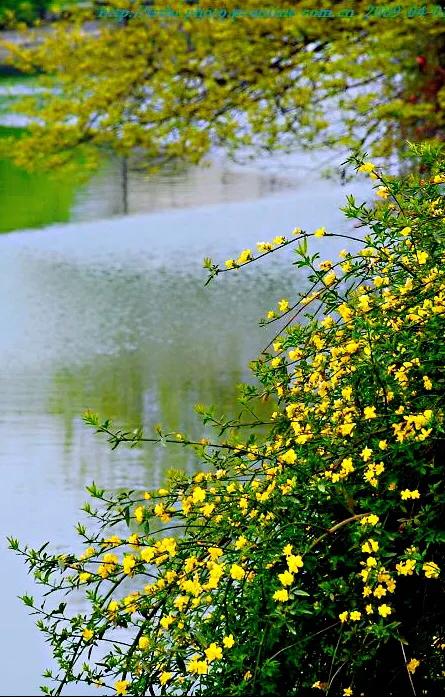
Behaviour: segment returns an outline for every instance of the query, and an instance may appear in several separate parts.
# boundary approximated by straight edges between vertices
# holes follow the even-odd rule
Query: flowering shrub
[[[244,387],[241,397],[247,419],[229,420],[202,409],[204,422],[213,424],[218,433],[214,443],[160,430],[152,439],[139,430],[124,432],[89,412],[84,420],[109,439],[112,447],[149,441],[194,449],[204,468],[193,476],[175,474],[159,491],[106,493],[94,485],[88,488],[97,505],[85,504],[92,530],[77,526],[86,548],[81,554],[50,554],[46,547],[34,551],[11,539],[10,546],[25,557],[37,580],[47,591],[44,605],[25,595],[23,601],[41,616],[37,624],[48,637],[59,665],[58,673],[47,672],[57,696],[67,683],[84,682],[125,695],[379,695],[442,694],[444,687],[444,519],[445,257],[444,164],[437,149],[417,147],[421,176],[387,177],[372,164],[354,156],[349,163],[376,182],[378,201],[371,207],[348,198],[345,216],[358,222],[358,234],[337,235],[354,243],[356,252],[341,251],[338,260],[324,260],[309,251],[308,238],[335,235],[321,227],[311,234],[298,228],[290,235],[259,243],[257,253],[247,249],[221,267],[205,259],[210,278],[230,272],[290,245],[296,246],[296,266],[306,269],[311,288],[297,299],[281,299],[262,322],[278,324],[278,335],[253,365],[258,384]],[[72,613],[60,594],[85,596],[89,612]],[[258,397],[271,404],[269,421],[258,418],[254,408]]]

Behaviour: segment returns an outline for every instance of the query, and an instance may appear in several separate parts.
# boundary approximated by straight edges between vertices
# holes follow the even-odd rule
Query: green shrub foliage
[[[278,336],[254,363],[255,384],[242,389],[243,414],[233,421],[202,408],[203,421],[216,427],[214,441],[158,430],[152,439],[140,430],[124,432],[89,412],[84,420],[108,438],[112,447],[151,441],[166,447],[192,448],[202,469],[191,477],[176,472],[161,491],[108,493],[91,485],[92,502],[84,506],[92,524],[77,529],[86,547],[82,553],[51,554],[46,546],[34,551],[11,539],[10,544],[24,558],[46,593],[44,604],[26,595],[23,599],[39,616],[38,624],[49,640],[60,669],[47,673],[52,686],[43,690],[58,695],[67,683],[87,682],[123,695],[441,695],[444,689],[444,504],[445,212],[443,206],[445,166],[438,149],[414,148],[420,172],[397,177],[386,175],[362,156],[349,159],[358,177],[369,176],[378,196],[367,206],[349,197],[343,214],[356,223],[352,233],[336,234],[322,228],[310,233],[298,228],[220,265],[204,260],[210,279],[239,269],[287,246],[295,246],[295,265],[306,271],[310,289],[296,298],[279,300],[262,322],[276,324]],[[312,237],[338,237],[347,248],[335,260],[323,260],[309,249]],[[270,406],[269,419],[258,417],[255,407],[260,399]],[[88,612],[70,612],[70,604],[81,595]]]
[[[18,22],[23,22],[27,24],[32,24],[37,20],[43,20],[50,6],[50,0],[0,0],[0,28],[7,28],[14,25]]]

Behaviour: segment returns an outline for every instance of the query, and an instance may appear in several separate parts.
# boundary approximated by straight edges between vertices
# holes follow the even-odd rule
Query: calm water
[[[157,422],[198,435],[203,433],[192,406],[198,402],[217,404],[226,414],[235,408],[236,384],[248,378],[247,363],[266,342],[267,333],[257,327],[256,320],[281,297],[290,295],[305,282],[297,268],[290,271],[283,257],[243,274],[227,274],[205,289],[201,260],[206,254],[222,261],[247,246],[290,230],[297,224],[310,229],[322,224],[341,231],[346,227],[337,208],[343,203],[346,190],[293,169],[290,177],[277,177],[269,170],[231,170],[221,166],[164,175],[151,182],[133,174],[128,197],[129,211],[152,211],[119,217],[119,171],[116,162],[74,195],[67,212],[70,223],[0,235],[0,462],[3,497],[0,513],[0,537],[12,534],[34,546],[48,539],[59,549],[78,547],[73,527],[84,499],[84,486],[93,480],[108,488],[158,486],[171,466],[193,470],[197,464],[182,450],[155,448],[110,451],[105,442],[85,428],[79,415],[88,407],[123,424],[149,426]],[[0,543],[2,618],[2,693],[16,695],[38,692],[41,670],[50,664],[49,651],[16,595],[34,589],[20,562]],[[1,171],[0,190],[21,197],[6,169]],[[330,256],[345,245],[319,239],[318,245]]]

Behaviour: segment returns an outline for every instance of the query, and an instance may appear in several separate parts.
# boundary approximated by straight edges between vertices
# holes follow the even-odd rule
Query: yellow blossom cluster
[[[378,541],[373,538],[369,538],[361,544],[361,551],[369,556],[361,563],[363,568],[359,573],[363,585],[362,594],[363,598],[366,599],[365,610],[366,615],[371,616],[376,612],[384,618],[392,613],[392,608],[386,604],[381,604],[376,607],[370,602],[372,602],[395,592],[396,587],[396,583],[393,577],[376,556],[380,548]],[[367,517],[363,517],[362,521]]]
[[[283,587],[274,592],[273,599],[279,602],[284,602],[289,600],[289,593],[286,587],[292,586],[294,582],[294,576],[304,565],[301,555],[296,555],[292,552],[293,546],[289,544],[285,546],[283,552],[287,567],[282,573],[278,574],[278,578]]]
[[[277,235],[270,241],[256,243],[257,250],[261,254],[267,253],[284,245],[293,239],[282,235]],[[231,258],[225,261],[225,265],[226,269],[234,269],[244,265],[254,259],[251,249],[246,249],[241,252],[237,258]],[[290,234],[297,237],[303,234],[302,229],[297,227]]]

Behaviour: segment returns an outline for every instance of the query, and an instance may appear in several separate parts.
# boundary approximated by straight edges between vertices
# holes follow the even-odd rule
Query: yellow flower
[[[418,251],[416,257],[417,255],[417,260],[419,264],[420,265],[421,265],[425,264],[429,256],[427,252],[423,251]]]
[[[338,307],[338,311],[344,321],[347,322],[350,320],[353,314],[351,309],[344,303]]]
[[[272,244],[267,242],[258,242],[256,245],[257,248],[259,252],[263,253],[272,250]]]
[[[231,269],[234,268],[235,264],[235,260],[233,259],[229,259],[225,261],[225,265],[227,269]]]
[[[168,629],[170,625],[174,622],[175,618],[171,615],[167,615],[169,616],[165,616],[160,619],[160,624],[164,629]]]
[[[283,586],[289,586],[293,583],[294,579],[294,575],[288,571],[286,571],[278,575],[278,577],[280,581]]]
[[[210,557],[213,561],[217,559],[223,555],[223,551],[221,548],[217,547],[209,547],[208,549],[208,553]]]
[[[420,662],[418,659],[412,658],[406,665],[407,670],[413,675],[420,664]]]
[[[224,637],[223,639],[223,643],[224,647],[228,649],[232,648],[235,643],[235,641],[232,634],[229,635]]]
[[[107,538],[103,540],[102,544],[105,545],[118,545],[121,543],[121,539],[118,536],[114,535],[112,536]]]
[[[328,259],[319,263],[319,268],[326,271],[330,269],[333,265],[333,264],[332,260]]]
[[[244,249],[240,254],[236,262],[239,265],[245,264],[248,261],[252,259],[251,253],[251,249]]]
[[[374,171],[375,169],[375,165],[371,162],[365,162],[358,168],[358,172],[369,173]],[[351,694],[347,694],[345,695],[349,695]]]
[[[376,558],[372,556],[371,556],[367,558],[366,563],[367,567],[372,568],[370,567],[375,567],[377,564]]]
[[[206,491],[202,488],[198,486],[194,488],[192,495],[193,503],[196,504],[200,503],[204,501],[206,497]]]
[[[368,541],[363,544],[362,545],[361,550],[366,553],[377,552],[379,548],[379,546],[378,542],[372,539],[369,539]]]
[[[407,576],[411,576],[415,570],[416,564],[416,559],[408,559],[404,562],[398,563],[396,565],[396,569],[399,575]]]
[[[189,597],[184,595],[180,595],[175,598],[175,599],[173,603],[178,610],[183,611],[186,606],[187,606],[189,599]]]
[[[370,615],[374,612],[371,604],[367,604],[365,608],[367,614]]]
[[[92,638],[94,634],[92,630],[88,628],[85,628],[82,633],[83,639],[87,642],[89,642]]]
[[[349,616],[348,610],[343,612],[339,614],[339,619],[341,623],[342,623],[346,622]]]
[[[79,557],[79,560],[84,560],[92,557],[96,552],[96,551],[93,546],[92,548],[90,545]]]
[[[151,546],[149,546],[143,548],[140,554],[142,559],[146,562],[149,562],[154,558],[155,554],[155,548]]]
[[[371,419],[376,418],[376,408],[373,406],[368,406],[364,408],[364,418],[367,419]]]
[[[340,431],[343,436],[351,435],[353,430],[355,426],[355,422],[346,422],[340,426]]]
[[[137,600],[139,596],[139,592],[133,592],[123,599],[124,609],[125,612],[131,614],[137,612]]]
[[[303,351],[302,353],[301,349],[295,349],[289,351],[289,359],[292,361],[296,361],[303,357]]]
[[[83,572],[79,574],[79,581],[80,583],[84,583],[88,581],[91,577],[91,573],[87,572]]]
[[[388,198],[389,194],[388,188],[384,186],[379,186],[376,191],[377,196],[378,196],[384,199]]]
[[[434,562],[430,561],[431,562],[427,562],[422,566],[422,570],[424,571],[426,577],[429,578],[438,578],[440,573],[440,569],[438,565]]]
[[[280,602],[284,602],[288,600],[289,598],[288,592],[285,588],[278,590],[273,594],[273,599]]]
[[[424,375],[426,376],[423,376],[423,380],[424,386],[426,390],[431,390],[433,386],[432,387],[432,383],[428,376]]]
[[[127,680],[117,680],[114,685],[117,695],[126,695],[127,693],[127,689],[130,682]]]
[[[343,388],[341,392],[342,396],[345,400],[351,400],[352,394],[352,387],[350,386],[346,386],[348,387]]]
[[[243,568],[239,565],[235,563],[231,566],[230,573],[232,579],[236,580],[240,580],[244,578],[245,576],[245,572]]]
[[[344,689],[343,696],[352,696],[353,694],[352,689],[349,687]]]
[[[140,546],[139,539],[139,535],[136,533],[134,533],[130,535],[128,539],[128,543],[134,547],[137,548]]]
[[[411,232],[411,227],[407,226],[408,227],[404,227],[400,232],[402,236],[406,236],[410,234]]]
[[[111,617],[113,617],[116,613],[119,607],[119,603],[115,600],[111,600],[109,604],[108,605],[107,610]]]
[[[316,237],[321,237],[325,235],[326,233],[326,231],[324,227],[320,227],[315,230],[313,234],[315,238]]]
[[[138,524],[141,524],[144,518],[145,510],[144,506],[139,506],[135,508],[134,515],[136,520]]]
[[[149,638],[146,636],[141,636],[139,639],[138,644],[138,648],[144,651],[144,650],[148,649],[150,642]]]
[[[370,448],[367,447],[363,449],[361,453],[361,456],[366,463],[370,458],[373,452]]]
[[[214,660],[217,659],[221,659],[222,657],[222,648],[215,643],[211,643],[209,647],[205,650],[205,654],[209,663]]]
[[[165,685],[171,678],[174,675],[170,672],[167,672],[165,671],[160,674],[160,683],[161,685]]]
[[[129,575],[133,573],[134,568],[136,564],[135,558],[131,555],[125,555],[123,561],[123,568],[124,574]]]
[[[295,464],[297,457],[295,452],[294,449],[290,449],[287,451],[281,456],[281,460],[287,464]]]
[[[386,595],[387,591],[381,584],[379,584],[374,591],[374,595],[375,597],[380,599],[381,597]]]
[[[215,505],[213,504],[206,504],[204,508],[203,506],[201,510],[203,514],[203,515],[208,517],[212,515],[213,509],[214,511]]]
[[[272,243],[275,245],[280,245],[284,243],[286,239],[285,236],[277,236],[273,238]]]
[[[443,174],[439,174],[434,176],[433,181],[436,184],[445,182],[445,175]]]
[[[360,620],[361,616],[361,612],[355,610],[350,612],[350,619],[354,621],[356,621]]]
[[[363,582],[365,583],[369,577],[370,573],[370,570],[368,569],[363,569],[359,572],[359,576],[361,576]]]
[[[392,613],[392,608],[386,604],[383,604],[378,607],[378,611],[381,616],[385,618]]]
[[[241,549],[247,545],[248,544],[248,540],[244,536],[240,536],[235,542],[235,546],[237,549]]]
[[[192,673],[201,674],[199,675],[207,674],[208,669],[208,665],[206,660],[199,660],[196,654],[187,665],[187,670]]]
[[[323,279],[324,282],[326,286],[329,286],[333,284],[337,277],[334,271],[332,271],[325,275],[325,276]]]
[[[154,508],[154,512],[155,516],[159,517],[161,521],[165,523],[169,522],[172,519],[166,510],[165,505],[162,503],[158,503]]]
[[[289,301],[286,299],[281,299],[278,304],[278,307],[279,311],[283,313],[289,310]]]
[[[303,567],[304,563],[302,557],[299,555],[288,555],[286,561],[290,572],[294,573],[298,572],[300,567]]]
[[[410,489],[406,489],[402,491],[401,491],[400,495],[402,500],[413,499],[418,499],[420,498],[420,494],[418,490],[417,489],[412,491],[408,490]]]
[[[284,548],[283,550],[283,554],[287,556],[290,556],[292,553],[293,546],[291,544],[287,544]]]

